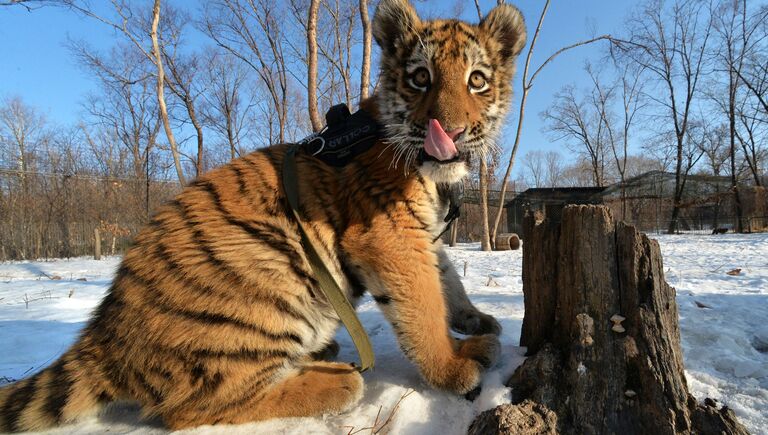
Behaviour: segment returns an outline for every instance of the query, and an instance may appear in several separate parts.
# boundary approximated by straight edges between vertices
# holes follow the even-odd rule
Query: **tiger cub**
[[[56,363],[31,377],[0,389],[0,431],[37,430],[76,420],[115,400],[139,401],[145,415],[158,415],[171,430],[207,424],[232,424],[283,417],[313,416],[349,410],[363,395],[363,378],[352,364],[314,360],[314,356],[330,345],[339,324],[338,316],[321,295],[302,246],[295,221],[290,217],[280,177],[287,145],[278,145],[254,152],[202,176],[156,213],[124,258],[109,291],[77,341]],[[303,152],[296,157],[300,206],[311,240],[350,299],[357,300],[367,288],[391,324],[402,349],[431,386],[462,395],[478,387],[482,373],[498,356],[500,327],[493,318],[478,311],[468,300],[460,281],[436,236],[443,230],[447,203],[437,188],[463,181],[471,157],[483,156],[498,133],[510,102],[515,60],[526,40],[523,18],[515,6],[498,5],[477,26],[454,20],[422,21],[407,0],[381,0],[373,21],[373,34],[381,50],[381,78],[373,97],[361,104],[385,129],[386,138],[342,169],[331,168]],[[472,336],[462,340],[452,338],[449,327]]]

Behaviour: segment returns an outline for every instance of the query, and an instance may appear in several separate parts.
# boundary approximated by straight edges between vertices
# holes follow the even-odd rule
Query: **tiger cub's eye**
[[[415,70],[411,75],[411,80],[412,86],[422,89],[426,88],[430,83],[430,75],[429,71],[425,68],[422,67]]]
[[[487,86],[487,80],[483,73],[479,71],[475,71],[470,74],[469,80],[469,86],[471,90],[475,91],[479,91],[484,90]]]

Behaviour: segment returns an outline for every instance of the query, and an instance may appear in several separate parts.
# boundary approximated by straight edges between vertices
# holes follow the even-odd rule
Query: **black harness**
[[[302,140],[300,144],[306,153],[322,161],[329,166],[342,167],[351,162],[354,158],[367,151],[382,137],[382,126],[364,110],[359,110],[352,115],[346,104],[339,104],[330,108],[326,115],[326,126],[321,131]]]
[[[344,167],[357,157],[372,148],[376,142],[383,138],[383,126],[379,123],[364,110],[359,110],[352,114],[346,104],[339,104],[330,108],[326,115],[326,126],[321,131],[306,138],[299,142],[300,147],[308,154],[333,167]],[[452,185],[439,186],[438,190],[441,196],[447,196],[449,200],[449,210],[443,221],[449,224],[435,240],[439,239],[450,227],[453,222],[460,216],[460,209],[463,202],[464,191],[463,183],[456,183]]]

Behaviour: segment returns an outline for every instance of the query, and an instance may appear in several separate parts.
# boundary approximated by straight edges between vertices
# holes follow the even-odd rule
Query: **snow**
[[[677,294],[684,359],[689,387],[696,398],[710,397],[729,406],[753,434],[768,434],[768,345],[768,262],[768,234],[744,235],[729,234],[718,236],[664,236],[659,238],[664,258],[666,280],[677,289]],[[735,269],[741,269],[740,275],[732,276],[726,273]]]
[[[663,251],[666,279],[677,291],[683,350],[689,387],[698,400],[709,396],[732,408],[752,433],[768,435],[768,235],[706,235],[658,236]],[[415,367],[402,356],[389,325],[370,298],[364,299],[358,312],[373,342],[377,360],[376,370],[364,374],[367,386],[361,404],[343,415],[318,418],[288,419],[234,426],[196,428],[182,433],[197,434],[241,433],[308,434],[371,433],[371,426],[384,427],[383,433],[412,434],[462,434],[477,414],[509,400],[510,391],[502,384],[523,360],[524,349],[517,346],[524,313],[521,276],[521,251],[481,252],[475,243],[449,249],[449,254],[461,276],[466,262],[467,275],[462,279],[472,300],[480,309],[495,316],[503,326],[501,363],[485,374],[481,395],[473,402],[432,389],[421,380]],[[120,260],[116,256],[100,261],[85,259],[0,263],[0,379],[20,379],[48,365],[71,344],[108,287]],[[121,404],[110,407],[103,415],[47,432],[53,434],[166,434],[158,420],[141,421],[136,405]],[[340,331],[337,338],[343,348],[338,359],[353,362],[358,358],[346,332]],[[734,277],[725,273],[739,267],[742,271]]]

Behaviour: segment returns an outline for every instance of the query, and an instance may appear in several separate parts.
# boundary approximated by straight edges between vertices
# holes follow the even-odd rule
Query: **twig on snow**
[[[399,399],[393,407],[386,419],[380,423],[379,422],[383,405],[380,405],[377,414],[373,423],[371,426],[365,427],[355,430],[355,426],[341,426],[344,428],[350,428],[346,435],[354,435],[368,430],[371,435],[377,435],[383,433],[382,431],[391,423],[403,400],[416,390],[408,389]]]

